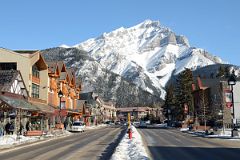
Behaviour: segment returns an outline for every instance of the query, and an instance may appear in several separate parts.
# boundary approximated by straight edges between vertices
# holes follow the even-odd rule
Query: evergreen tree
[[[218,72],[216,76],[217,77],[221,77],[225,75],[225,69],[221,64],[219,68],[218,67]]]
[[[230,67],[229,66],[225,66],[224,71],[225,78],[228,78],[230,75]]]
[[[166,88],[166,91],[165,102],[163,108],[164,115],[167,119],[169,116],[169,110],[172,111],[174,110],[174,107],[176,102],[174,92],[174,86],[175,85],[171,84]]]
[[[185,117],[184,109],[184,105],[187,105],[188,107],[188,113],[189,115],[193,115],[193,100],[192,91],[193,77],[192,72],[191,70],[186,68],[184,71],[179,74],[176,83],[175,93],[176,97],[176,104],[175,111],[177,115],[176,114],[178,120],[183,120]]]

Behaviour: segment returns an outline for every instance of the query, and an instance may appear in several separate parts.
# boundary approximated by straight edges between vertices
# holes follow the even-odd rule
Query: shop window
[[[36,65],[35,64],[32,68],[32,76],[39,78],[39,74],[40,76],[39,71]]]
[[[32,85],[32,97],[35,98],[39,98],[39,85],[33,84]]]

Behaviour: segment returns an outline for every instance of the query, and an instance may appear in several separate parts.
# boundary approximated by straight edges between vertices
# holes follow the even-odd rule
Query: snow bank
[[[150,159],[147,154],[146,150],[144,147],[143,142],[141,136],[137,130],[134,126],[131,126],[132,130],[132,140],[130,140],[127,133],[125,135],[119,144],[111,158],[111,160],[146,160]]]
[[[46,134],[42,136],[26,136],[20,135],[18,138],[16,134],[12,135],[5,135],[0,137],[0,149],[3,148],[8,148],[16,146],[20,144],[32,142],[38,141],[47,138],[55,138],[63,136],[67,136],[72,134],[71,132],[64,130],[54,130],[50,131]]]
[[[95,126],[97,125],[90,126],[86,126],[85,129],[88,130],[95,129],[107,126],[107,124],[98,124],[100,125]]]
[[[28,142],[31,142],[39,140],[39,138],[35,137],[27,137],[20,135],[22,136],[17,137],[17,135],[4,135],[6,136],[1,136],[0,139],[0,148],[3,147],[3,148],[6,147],[13,145],[20,144]]]
[[[182,132],[189,131],[189,128],[180,128],[181,133]]]

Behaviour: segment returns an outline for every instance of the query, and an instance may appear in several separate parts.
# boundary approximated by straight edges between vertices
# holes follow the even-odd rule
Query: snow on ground
[[[15,134],[13,135],[9,135],[1,136],[0,139],[0,148],[3,148],[8,147],[14,145],[20,144],[28,142],[31,142],[39,140],[39,138],[37,137],[27,137],[20,135],[22,136],[17,137],[17,135]]]
[[[236,141],[236,139],[240,140],[240,131],[238,131],[239,136],[231,137],[231,130],[227,129],[229,130],[223,130],[217,134],[211,135],[207,135],[206,136],[205,131],[190,131],[189,128],[181,128],[180,131],[185,132],[196,135],[201,136],[208,138],[217,138],[228,139],[232,140],[230,139],[235,139]]]
[[[107,124],[98,124],[100,125],[95,126],[97,125],[90,126],[86,126],[85,129],[87,130],[96,129],[107,126]]]
[[[12,135],[8,135],[0,136],[0,149],[4,148],[8,148],[21,144],[26,143],[33,142],[48,138],[55,138],[63,136],[68,136],[72,134],[71,132],[64,130],[54,130],[50,131],[46,134],[42,136],[24,136],[20,135],[18,138],[16,134]],[[86,129],[87,130],[95,129],[100,128],[106,126],[106,124],[101,124],[97,126],[87,126]]]
[[[21,144],[26,143],[33,142],[49,138],[55,138],[63,136],[67,136],[72,134],[71,132],[64,130],[52,130],[42,136],[22,136],[24,135],[17,136],[16,134],[10,135],[5,135],[0,137],[0,149],[13,147],[18,145]]]
[[[180,131],[184,132],[185,131],[189,131],[189,128],[180,128]]]
[[[146,160],[150,159],[147,154],[146,150],[144,147],[143,142],[141,136],[137,130],[134,126],[131,126],[132,130],[132,139],[130,140],[127,132],[117,147],[114,153],[111,158],[111,160]]]

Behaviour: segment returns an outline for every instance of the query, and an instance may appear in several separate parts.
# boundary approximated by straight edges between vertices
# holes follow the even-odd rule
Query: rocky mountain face
[[[221,59],[208,53],[207,51],[199,48],[191,47],[186,37],[181,35],[177,35],[168,28],[162,26],[159,21],[147,20],[137,25],[129,28],[120,28],[108,33],[104,33],[99,37],[90,39],[74,46],[79,49],[84,50],[94,59],[105,68],[117,74],[152,94],[160,93],[160,97],[164,98],[165,94],[164,87],[173,74],[176,75],[185,69],[183,68],[189,68],[193,70],[209,65],[222,63]]]
[[[67,67],[75,68],[77,77],[80,78],[83,84],[83,92],[93,91],[99,95],[103,99],[106,101],[110,100],[116,102],[117,107],[140,106],[153,106],[159,104],[163,102],[160,97],[160,93],[156,93],[156,95],[153,95],[134,84],[128,81],[124,78],[119,75],[108,70],[88,55],[88,53],[84,51],[80,50],[76,48],[63,48],[59,47],[57,48],[53,48],[40,51],[44,57],[45,61],[64,61]]]
[[[178,74],[186,68],[194,70],[205,66],[224,63],[219,57],[217,57],[212,55],[203,49],[191,47],[186,37],[181,35],[177,35],[168,28],[161,25],[159,21],[147,20],[137,25],[129,28],[120,28],[108,33],[104,33],[98,37],[87,40],[86,41],[71,47],[64,45],[58,48],[49,49],[42,51],[46,59],[51,60],[64,60],[68,67],[76,67],[77,75],[81,77],[85,87],[85,90],[93,90],[102,96],[106,99],[111,99],[117,101],[120,106],[152,105],[159,102],[161,103],[165,96],[165,92],[164,87],[172,76]]]

